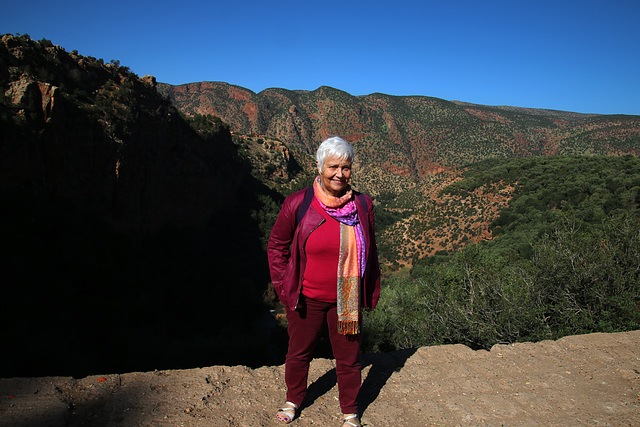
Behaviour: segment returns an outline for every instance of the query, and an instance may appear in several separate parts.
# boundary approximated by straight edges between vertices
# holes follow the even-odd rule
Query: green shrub
[[[461,343],[476,349],[488,349],[495,344],[553,339],[572,334],[640,329],[640,219],[635,211],[617,211],[598,224],[584,220],[572,212],[560,215],[540,237],[520,232],[523,247],[528,246],[530,253],[509,252],[493,242],[472,245],[449,257],[439,256],[415,266],[410,275],[395,275],[383,282],[378,309],[365,315],[365,332],[364,351],[375,352],[430,345]]]

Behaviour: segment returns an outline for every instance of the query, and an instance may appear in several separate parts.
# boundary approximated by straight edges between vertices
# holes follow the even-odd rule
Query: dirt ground
[[[640,331],[611,334],[594,334],[566,337],[556,341],[494,346],[491,351],[474,351],[462,345],[427,347],[384,354],[363,356],[364,367],[361,406],[363,424],[370,427],[391,426],[531,426],[545,425],[582,426],[586,425],[623,426],[640,425]],[[56,377],[0,379],[0,426],[277,426],[275,411],[284,400],[284,365],[251,369],[241,366],[212,366],[198,369],[130,373],[92,376],[80,379]],[[317,359],[312,363],[308,395],[300,416],[291,426],[341,426],[333,360]]]

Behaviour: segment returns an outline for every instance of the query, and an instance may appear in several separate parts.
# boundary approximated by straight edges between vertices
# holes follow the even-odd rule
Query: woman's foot
[[[357,414],[344,414],[343,422],[343,426],[341,427],[362,427],[362,425],[360,422]]]
[[[276,418],[280,421],[287,424],[293,421],[295,417],[297,412],[298,406],[291,402],[287,401],[283,407],[276,413]]]

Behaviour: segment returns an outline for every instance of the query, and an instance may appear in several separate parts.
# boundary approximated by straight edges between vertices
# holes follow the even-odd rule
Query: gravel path
[[[363,423],[369,427],[394,426],[529,426],[548,425],[577,426],[594,425],[625,426],[640,425],[640,331],[611,334],[594,334],[566,337],[559,340],[494,346],[491,351],[474,351],[462,345],[427,347],[385,354],[364,356],[362,399]],[[212,366],[198,369],[145,372],[91,376],[84,378],[56,377],[0,379],[0,425],[7,426],[277,426],[273,412],[284,400],[284,365],[258,368]],[[333,360],[317,359],[312,364],[308,396],[300,417],[291,426],[341,426]]]

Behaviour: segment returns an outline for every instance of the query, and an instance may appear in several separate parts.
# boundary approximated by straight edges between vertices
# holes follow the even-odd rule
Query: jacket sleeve
[[[276,292],[283,302],[283,278],[286,267],[291,256],[291,244],[293,240],[296,226],[295,222],[296,210],[293,198],[289,197],[285,201],[280,211],[276,221],[271,231],[267,247],[267,252],[271,279]]]
[[[366,287],[367,293],[365,301],[365,307],[370,310],[373,310],[376,306],[379,298],[380,290],[380,282],[381,274],[379,264],[378,254],[376,241],[374,208],[373,203],[370,197],[366,196],[368,207],[370,242],[369,258],[367,262]]]

